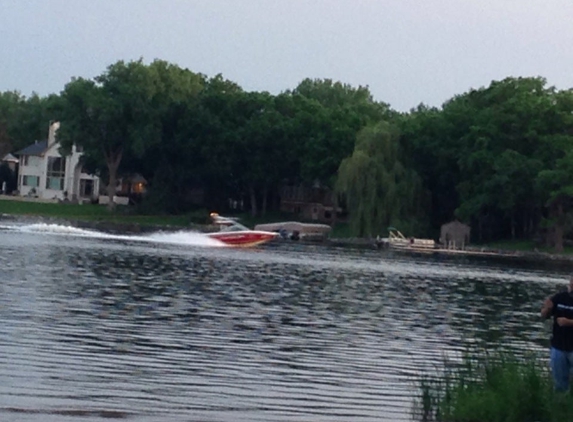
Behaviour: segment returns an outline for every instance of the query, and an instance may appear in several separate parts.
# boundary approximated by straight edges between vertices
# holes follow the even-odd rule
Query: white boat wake
[[[40,234],[79,237],[100,239],[134,241],[167,244],[190,245],[194,246],[215,247],[225,246],[225,244],[217,240],[198,232],[181,230],[174,232],[156,232],[143,235],[117,235],[93,230],[83,229],[67,225],[39,223],[26,225],[0,225],[0,230],[6,230]]]

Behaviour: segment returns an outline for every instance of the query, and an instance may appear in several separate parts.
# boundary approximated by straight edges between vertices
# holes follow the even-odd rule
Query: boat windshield
[[[220,216],[216,213],[211,213],[211,217],[213,220],[214,224],[219,226],[219,231],[229,232],[234,231],[247,231],[251,229],[249,229],[238,222],[236,219],[232,218],[224,217]]]
[[[228,232],[239,231],[244,231],[249,230],[248,228],[240,224],[240,223],[235,222],[231,225],[221,225],[220,227],[220,231]]]

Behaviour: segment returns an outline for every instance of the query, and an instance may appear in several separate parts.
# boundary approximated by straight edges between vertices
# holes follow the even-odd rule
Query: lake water
[[[143,236],[118,236],[55,225],[0,222],[0,421],[96,421],[123,420],[146,421],[410,421],[413,398],[418,394],[417,377],[441,367],[444,358],[457,359],[468,345],[491,347],[501,344],[520,353],[526,350],[543,351],[548,345],[549,327],[538,316],[542,299],[566,283],[568,269],[551,265],[528,265],[498,261],[404,256],[379,251],[332,248],[284,241],[256,249],[228,249],[194,232],[160,233]]]

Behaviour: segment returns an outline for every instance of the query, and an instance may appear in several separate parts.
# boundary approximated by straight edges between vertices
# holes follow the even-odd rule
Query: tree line
[[[374,236],[385,233],[388,226],[396,226],[411,235],[437,237],[440,225],[455,218],[470,224],[474,241],[540,238],[561,251],[573,221],[573,90],[555,90],[543,77],[507,78],[456,96],[437,108],[421,105],[405,113],[395,111],[388,104],[374,100],[367,86],[356,87],[326,79],[306,79],[293,89],[274,95],[267,92],[248,92],[222,76],[209,77],[158,59],[148,64],[138,61],[112,63],[101,75],[91,79],[73,78],[59,94],[26,97],[17,92],[0,92],[0,155],[23,148],[37,139],[45,139],[48,121],[58,120],[61,124],[58,134],[63,153],[69,152],[73,143],[84,147],[83,166],[102,177],[112,193],[117,179],[125,174],[141,173],[149,183],[144,206],[165,213],[184,213],[193,207],[189,192],[196,188],[205,191],[206,206],[223,210],[230,199],[243,200],[254,216],[279,209],[281,186],[323,186],[335,191],[340,205],[348,211],[350,226],[356,236]]]

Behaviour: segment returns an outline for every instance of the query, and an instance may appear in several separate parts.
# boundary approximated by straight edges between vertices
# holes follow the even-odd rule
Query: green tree
[[[332,187],[336,179],[336,173],[342,160],[352,153],[357,133],[367,125],[391,119],[394,115],[387,104],[374,101],[368,87],[356,87],[327,79],[304,79],[291,93],[295,95],[300,95],[317,103],[313,108],[310,115],[301,115],[302,125],[308,134],[303,138],[305,142],[301,165],[301,174],[306,183],[313,183],[317,180],[327,186]]]
[[[401,134],[401,143],[404,152],[404,156],[409,158],[411,168],[415,169],[420,176],[425,190],[430,194],[427,210],[427,216],[436,236],[440,225],[451,220],[454,216],[459,204],[458,184],[460,180],[459,162],[461,147],[459,140],[463,133],[458,127],[463,128],[465,115],[461,110],[453,115],[446,116],[445,112],[437,108],[431,108],[421,104],[417,108],[397,119]]]
[[[534,227],[540,218],[541,206],[528,192],[533,192],[536,172],[545,165],[542,152],[539,147],[544,137],[553,130],[551,126],[552,105],[554,90],[546,87],[546,81],[541,78],[508,78],[502,81],[492,82],[489,87],[472,90],[445,103],[443,109],[434,120],[437,124],[431,129],[425,128],[429,133],[438,128],[433,139],[418,138],[416,157],[428,156],[426,162],[430,161],[437,163],[433,170],[421,172],[424,177],[428,176],[435,182],[432,188],[434,207],[438,206],[438,197],[442,196],[442,204],[449,204],[442,194],[449,191],[451,198],[456,198],[459,204],[454,214],[476,227],[478,238],[483,239],[532,234]],[[422,146],[419,139],[426,141],[431,148]],[[444,175],[449,175],[447,183],[443,185]],[[455,185],[455,196],[450,190]]]
[[[140,60],[127,63],[120,61],[112,65],[101,75],[92,80],[77,78],[68,83],[63,91],[60,112],[61,127],[58,135],[64,151],[69,151],[74,143],[84,148],[86,159],[99,164],[99,173],[108,175],[107,193],[110,199],[110,209],[115,205],[111,199],[114,195],[116,183],[122,161],[132,162],[141,159],[148,150],[162,143],[170,134],[170,124],[164,120],[173,103],[184,101],[189,95],[195,95],[202,87],[201,76],[162,61],[156,60],[147,66]]]
[[[545,205],[548,210],[548,217],[547,222],[549,227],[553,228],[553,232],[554,236],[553,241],[556,252],[563,253],[563,242],[565,233],[567,229],[571,230],[572,217],[573,183],[573,149],[568,151],[564,157],[557,160],[555,168],[543,170],[538,174],[537,181],[537,187],[540,192],[543,192],[546,199]]]
[[[12,152],[16,134],[14,128],[14,123],[18,121],[24,108],[25,98],[17,92],[9,92],[0,93],[0,158],[4,157],[7,152]]]
[[[36,94],[26,97],[18,92],[12,91],[0,92],[0,151],[2,157],[8,152],[23,148],[37,140],[46,139],[50,120],[53,119],[54,109],[58,97],[54,94],[47,97],[41,97]]]
[[[544,167],[538,174],[536,180],[537,193],[541,199],[546,210],[544,224],[549,229],[547,239],[549,244],[553,244],[557,252],[562,252],[565,235],[570,231],[573,225],[573,90],[565,90],[556,93],[552,98],[552,113],[548,116],[551,132],[540,141],[538,156],[544,160]]]
[[[353,154],[341,162],[337,183],[337,192],[344,196],[350,216],[351,226],[357,236],[371,236],[381,233],[390,225],[403,225],[419,218],[424,196],[419,176],[412,170],[402,164],[398,131],[387,123],[380,123],[375,126],[368,126],[359,133]]]

